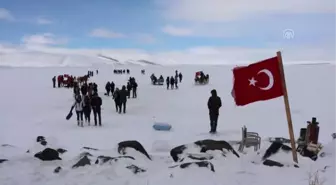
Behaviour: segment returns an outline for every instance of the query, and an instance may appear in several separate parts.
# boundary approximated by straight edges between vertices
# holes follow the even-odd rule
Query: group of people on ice
[[[93,110],[94,120],[94,126],[102,126],[101,119],[101,112],[102,100],[98,93],[98,85],[95,83],[91,83],[87,84],[87,81],[82,81],[81,80],[82,84],[75,80],[72,82],[75,101],[71,108],[71,113],[73,109],[75,109],[77,118],[77,125],[83,127],[84,119],[90,126],[91,117],[91,113]],[[134,77],[130,77],[128,81],[127,85],[123,85],[121,89],[117,88],[114,82],[107,82],[105,86],[106,91],[105,95],[109,96],[111,94],[115,103],[116,112],[121,113],[126,113],[126,107],[127,99],[131,98],[137,98],[137,91],[138,85]],[[215,89],[211,91],[211,96],[208,101],[207,105],[209,110],[210,124],[210,133],[216,133],[217,129],[217,125],[219,113],[219,109],[221,108],[222,104],[220,97],[218,97]],[[172,88],[170,89],[178,88],[177,84],[182,82],[183,75],[176,70],[175,72],[175,76],[167,77],[166,79],[167,89]],[[202,71],[201,73],[195,75],[204,80],[208,79],[208,75],[204,75]],[[93,75],[93,72],[88,72],[87,78]],[[154,81],[156,78],[154,74],[153,73],[151,77]],[[158,80],[164,81],[162,74]],[[76,79],[76,77],[66,76],[72,79]]]
[[[168,90],[170,86],[171,89],[178,89],[178,85],[177,84],[182,82],[182,80],[183,76],[181,72],[179,74],[177,70],[175,72],[175,77],[173,76],[167,76],[166,81],[167,88]],[[164,79],[164,78],[161,74],[159,78],[158,78],[153,74],[152,73],[151,78],[150,76],[153,85],[163,85],[165,80]]]
[[[71,75],[67,74],[59,75],[58,74],[57,79],[55,75],[52,79],[53,84],[53,88],[56,88],[56,82],[58,88],[63,87],[72,88],[74,87],[76,83],[81,83],[79,84],[86,83],[87,83],[88,79],[94,75],[93,71],[88,71],[86,75],[76,77],[76,76]],[[98,70],[96,70],[96,74],[98,74]]]
[[[98,92],[98,88],[97,84],[93,83],[89,83],[89,85],[88,86],[85,82],[80,88],[78,84],[74,87],[74,95],[75,101],[73,105],[72,104],[71,112],[74,108],[75,109],[77,117],[77,122],[78,126],[82,126],[83,128],[83,115],[86,123],[87,121],[88,125],[90,125],[91,119],[91,111],[93,111],[94,119],[94,125],[97,126],[97,125],[102,126],[101,121],[101,112],[102,100],[100,96],[99,98]]]
[[[128,81],[126,87],[124,84],[121,89],[117,88],[115,88],[115,86],[114,82],[107,82],[106,86],[105,87],[107,97],[111,93],[112,96],[115,103],[116,112],[123,113],[121,112],[126,113],[126,107],[127,99],[131,97],[131,91],[132,93],[132,98],[137,98],[137,91],[138,85],[134,77],[130,77]]]

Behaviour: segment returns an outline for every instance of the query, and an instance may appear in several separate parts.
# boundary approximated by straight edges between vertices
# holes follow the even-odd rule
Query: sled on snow
[[[209,80],[209,76],[207,73],[206,75],[202,72],[204,71],[199,71],[195,73],[195,77],[194,82],[195,80],[195,85],[204,85],[208,84]]]
[[[164,85],[164,79],[162,78],[157,79],[157,77],[153,74],[152,73],[151,78],[152,85]]]

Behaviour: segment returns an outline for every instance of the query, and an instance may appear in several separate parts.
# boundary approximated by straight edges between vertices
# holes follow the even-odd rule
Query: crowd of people
[[[73,87],[74,98],[75,100],[71,107],[70,113],[72,114],[73,109],[75,110],[77,118],[77,125],[83,127],[84,121],[90,125],[91,119],[91,112],[93,112],[94,120],[94,126],[102,126],[101,110],[102,102],[102,98],[98,94],[98,85],[93,82],[88,83],[89,78],[93,76],[93,71],[88,71],[88,74],[82,77],[76,77],[68,75],[61,75],[63,79],[61,77],[57,78],[58,82],[58,87],[62,87],[62,84],[64,84],[64,78],[71,79],[70,82],[69,88]],[[133,98],[137,98],[137,92],[138,84],[134,77],[130,77],[126,85],[124,85],[119,89],[113,81],[106,83],[105,88],[106,91],[105,96],[110,96],[111,94],[113,100],[114,100],[116,112],[120,113],[126,113],[126,109],[127,99]],[[210,133],[216,133],[219,111],[222,105],[221,98],[217,95],[217,91],[213,89],[210,97],[207,104],[209,110],[210,124]],[[166,82],[167,88],[175,89],[179,88],[177,84],[182,82],[183,75],[176,70],[175,72],[175,76],[171,76],[166,78]],[[56,75],[53,79],[53,86],[55,89],[56,83]],[[157,80],[164,81],[162,74]],[[152,80],[157,78],[152,73],[151,78]],[[95,73],[98,74],[98,69]]]

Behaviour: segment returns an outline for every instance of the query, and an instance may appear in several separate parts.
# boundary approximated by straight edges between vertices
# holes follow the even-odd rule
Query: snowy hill
[[[155,63],[143,60],[131,60],[131,59],[123,61],[116,59],[111,56],[103,54],[96,54],[92,53],[86,54],[82,53],[52,52],[45,52],[30,50],[18,50],[2,51],[2,53],[0,49],[0,66],[15,67],[87,67],[103,65],[139,65],[143,66],[150,65],[158,65]]]
[[[67,50],[54,48],[44,49],[37,48],[33,49],[21,48],[14,48],[2,47],[0,46],[0,66],[15,67],[81,67],[79,66],[86,67],[104,65],[120,66],[121,65],[141,66],[184,65],[210,65],[208,64],[217,65],[241,65],[248,64],[255,61],[241,60],[237,61],[213,56],[209,55],[210,59],[202,55],[190,55],[194,58],[185,58],[172,55],[151,54],[132,51],[86,50]],[[314,61],[284,61],[284,65],[298,65],[296,64],[304,65],[308,64],[319,65],[334,65],[336,62]]]
[[[236,107],[231,96],[232,76],[231,66],[179,66],[159,67],[151,65],[145,66],[146,75],[142,75],[140,71],[143,67],[129,65],[130,75],[114,75],[112,66],[107,65],[99,68],[99,74],[89,80],[98,83],[99,95],[103,98],[102,113],[102,127],[89,126],[85,124],[83,128],[77,126],[75,114],[69,121],[65,120],[73,101],[73,89],[53,88],[51,78],[55,75],[67,73],[75,75],[87,74],[87,67],[21,68],[0,68],[0,83],[3,84],[0,99],[1,104],[0,115],[0,159],[9,159],[0,164],[0,185],[48,185],[73,184],[90,185],[94,184],[105,185],[111,184],[120,185],[222,185],[226,184],[235,185],[308,185],[308,174],[319,170],[321,179],[325,181],[324,185],[335,185],[335,152],[334,154],[335,142],[331,142],[331,134],[335,129],[335,103],[335,76],[334,69],[327,65],[291,65],[285,67],[287,85],[291,107],[295,136],[298,137],[300,128],[306,126],[306,121],[316,116],[320,124],[319,141],[326,146],[325,151],[329,154],[315,162],[307,158],[299,157],[299,168],[289,167],[270,167],[252,163],[258,156],[256,152],[246,149],[247,154],[239,153],[240,159],[230,155],[209,160],[214,165],[215,172],[194,165],[189,168],[168,168],[178,164],[170,158],[169,151],[174,147],[204,139],[239,141],[241,137],[241,127],[246,124],[248,131],[258,132],[263,139],[267,137],[288,137],[285,109],[282,98],[252,104],[245,107]],[[127,114],[116,114],[114,103],[111,97],[104,96],[104,89],[106,81],[114,81],[117,87],[124,86],[131,75],[138,81],[138,99],[129,98],[127,102]],[[138,140],[153,158],[152,162],[131,152],[137,160],[103,165],[94,163],[99,155],[117,157],[117,144],[125,140]],[[223,102],[219,118],[218,135],[208,135],[209,126],[207,102],[211,89],[216,89]],[[45,136],[48,142],[48,147],[65,149],[68,151],[61,155],[62,161],[42,161],[32,156],[44,147],[36,143],[36,136]],[[175,70],[182,72],[184,77],[177,90],[168,90],[163,86],[152,86],[149,80],[149,74],[172,76]],[[57,55],[47,55],[54,66],[78,65],[71,60],[79,56],[61,57]],[[210,83],[205,86],[197,86],[193,84],[194,72],[202,70],[210,75]],[[77,162],[80,153],[86,151],[90,153],[91,165],[72,169],[71,166]],[[168,132],[152,130],[153,121],[166,122],[172,125],[172,130]],[[146,170],[146,172],[134,174],[128,169],[130,162]],[[286,153],[276,156],[291,165],[291,153]],[[24,53],[17,60],[29,59],[30,54]],[[263,141],[261,147],[263,151],[269,146],[269,142]],[[100,151],[85,150],[81,147],[93,147]],[[58,173],[54,173],[55,168],[59,166],[63,169]],[[41,58],[36,65],[41,65],[45,60]],[[102,63],[111,62],[100,59]],[[239,146],[233,145],[235,151]],[[29,149],[30,153],[25,153]]]

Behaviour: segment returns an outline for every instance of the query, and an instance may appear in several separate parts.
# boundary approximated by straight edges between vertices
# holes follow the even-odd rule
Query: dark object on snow
[[[72,168],[76,168],[81,167],[88,165],[91,165],[91,161],[87,156],[83,156],[77,163],[72,166]]]
[[[47,144],[47,142],[44,136],[39,136],[36,138],[36,142],[40,143],[42,146],[46,146]]]
[[[79,158],[81,158],[85,156],[94,156],[88,152],[82,152],[79,156]]]
[[[205,140],[200,140],[193,143],[200,147],[200,152],[203,153],[204,153],[209,150],[216,150],[223,151],[223,149],[225,149],[231,152],[236,156],[239,158],[240,157],[239,155],[233,148],[230,144],[225,141],[221,140],[219,141],[207,139]],[[188,149],[188,145],[186,143],[185,145],[181,145],[174,148],[170,151],[170,154],[173,159],[175,162],[183,160],[183,158],[180,158],[179,155],[184,153],[183,152],[187,149]],[[225,156],[224,154],[223,152],[223,156]]]
[[[333,139],[336,139],[336,133],[334,133],[331,135]]]
[[[276,161],[271,160],[267,159],[263,162],[263,165],[269,166],[273,167],[271,166],[282,167],[284,166],[284,165]]]
[[[209,150],[218,150],[223,151],[223,149],[225,149],[231,152],[236,156],[239,158],[240,157],[239,155],[233,148],[229,143],[223,140],[219,140],[219,141],[207,139],[205,140],[200,140],[195,142],[195,144],[201,147],[201,151],[200,152],[204,153]]]
[[[70,110],[70,111],[66,117],[66,120],[68,120],[72,117],[73,113],[72,112],[74,108],[74,106],[72,106]]]
[[[144,148],[138,141],[134,140],[130,140],[128,141],[123,141],[118,144],[118,153],[123,155],[127,154],[126,153],[125,149],[128,148],[132,148],[138,151],[143,154],[149,159],[151,160],[151,158],[147,152]]]
[[[169,168],[174,168],[178,166],[182,169],[187,168],[191,165],[194,164],[195,164],[200,167],[203,167],[208,168],[213,172],[215,172],[214,166],[211,162],[205,161],[202,161],[198,162],[191,162],[185,163],[178,165],[176,165]]]
[[[269,142],[274,143],[272,142],[286,143],[290,143],[290,140],[286,138],[280,137],[271,137],[267,140],[269,140]]]
[[[9,161],[6,159],[0,159],[0,164],[6,161]]]
[[[73,113],[71,112],[70,111],[66,117],[66,120],[68,120],[72,117]]]
[[[41,141],[40,144],[44,146],[48,145],[47,144],[47,141]]]
[[[214,158],[215,157],[208,155],[210,156],[198,156],[194,154],[189,154],[187,157],[194,160],[210,160]]]
[[[180,160],[181,160],[178,155],[182,154],[187,147],[186,145],[181,145],[176,147],[172,149],[171,148],[170,154],[174,161],[176,162]]]
[[[110,161],[116,162],[120,159],[128,159],[135,160],[135,158],[130,156],[120,156],[116,157],[104,156],[98,156],[96,162],[95,160],[95,164],[103,164]]]
[[[62,154],[66,152],[67,152],[67,150],[60,148],[58,148],[57,151],[58,153]]]
[[[55,150],[50,148],[48,148],[44,149],[44,150],[40,152],[35,154],[34,157],[38,158],[43,161],[48,161],[59,160],[63,160],[59,157],[59,153]]]
[[[135,174],[146,172],[146,170],[134,165],[131,165],[126,167],[128,169],[129,169]]]
[[[284,143],[278,142],[273,142],[266,151],[262,158],[262,160],[265,160],[279,151],[280,149],[286,152],[287,153],[292,150],[291,147],[288,146],[283,144]]]
[[[59,173],[62,169],[60,166],[54,169],[54,173]]]
[[[2,144],[1,147],[15,147],[13,145],[7,144]]]
[[[98,151],[98,149],[89,147],[83,147],[83,149],[91,150]]]
[[[36,142],[46,141],[44,136],[39,136],[36,138]]]
[[[308,146],[299,146],[298,145],[297,152],[299,152],[301,156],[310,158],[311,160],[316,161],[318,158],[318,153],[313,151],[308,150],[307,147]]]

